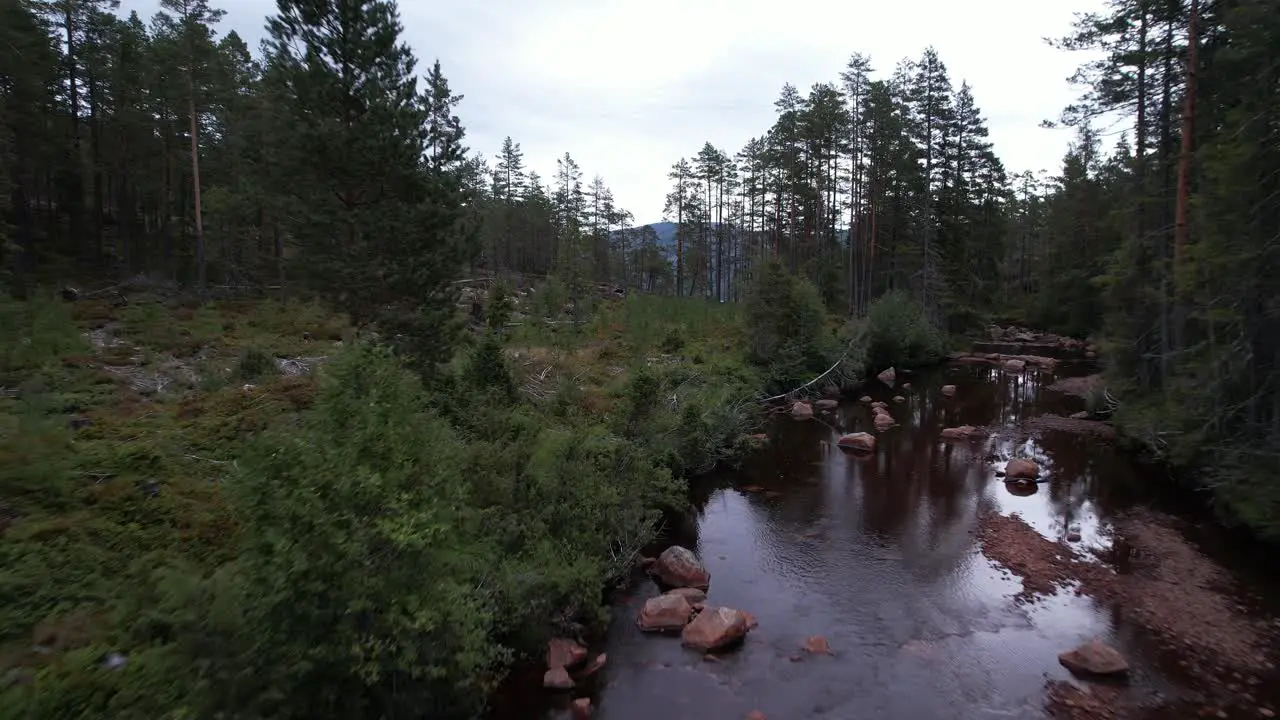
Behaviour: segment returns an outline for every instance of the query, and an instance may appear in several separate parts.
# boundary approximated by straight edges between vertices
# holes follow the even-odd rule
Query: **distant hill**
[[[659,240],[659,245],[669,252],[674,250],[676,243],[676,235],[677,223],[666,221],[650,223],[657,235]],[[839,228],[837,231],[837,241],[843,246],[847,243],[849,234],[848,228]],[[643,227],[643,225],[637,225],[636,229]]]

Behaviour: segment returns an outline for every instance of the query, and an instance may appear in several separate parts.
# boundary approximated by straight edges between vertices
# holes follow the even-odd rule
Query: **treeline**
[[[973,313],[990,305],[1000,280],[1009,202],[1005,171],[987,139],[988,131],[968,83],[955,87],[942,60],[931,47],[917,61],[901,60],[887,78],[874,78],[871,58],[854,53],[837,82],[815,84],[806,95],[787,83],[775,104],[778,114],[774,125],[732,156],[708,142],[692,159],[682,158],[671,169],[672,189],[667,199],[668,217],[678,223],[676,266],[678,292],[736,298],[743,283],[763,260],[777,260],[816,283],[829,307],[862,317],[875,296],[898,289],[916,296],[937,322],[959,327],[971,321]]]
[[[836,82],[815,84],[806,95],[788,83],[775,104],[779,115],[773,126],[733,155],[708,141],[692,158],[682,158],[672,166],[665,219],[675,224],[674,237],[660,239],[651,226],[629,227],[630,215],[618,210],[599,178],[583,191],[580,170],[566,154],[550,189],[544,189],[536,174],[524,174],[518,145],[508,139],[491,175],[487,256],[495,269],[545,273],[556,269],[556,258],[571,260],[594,279],[649,291],[727,300],[741,300],[748,280],[767,262],[776,261],[817,284],[830,310],[863,316],[874,298],[890,290],[908,291],[928,307],[936,321],[963,326],[993,302],[1002,279],[1011,206],[1007,177],[987,138],[988,130],[967,83],[955,88],[941,59],[931,48],[917,61],[901,61],[888,78],[874,79],[871,59],[856,53]]]
[[[402,40],[394,3],[367,1],[320,9],[306,2],[282,2],[268,24],[264,53],[256,58],[234,31],[220,37],[215,29],[223,13],[202,0],[164,0],[148,23],[135,14],[120,18],[115,0],[7,0],[0,7],[0,68],[3,187],[3,268],[16,288],[47,279],[126,277],[141,273],[190,286],[289,284],[336,300],[360,322],[376,321],[401,339],[428,334],[453,310],[448,284],[474,255],[476,220],[468,210],[473,175],[453,94],[438,62],[423,72]]]
[[[1058,176],[1043,184],[1022,180],[1013,240],[1022,272],[1010,298],[1027,307],[1028,322],[1076,334],[1095,332],[1105,337],[1119,419],[1133,436],[1164,457],[1203,469],[1202,480],[1228,515],[1273,538],[1280,538],[1280,272],[1280,69],[1274,54],[1280,39],[1280,4],[1274,0],[1112,0],[1103,12],[1082,15],[1059,47],[1098,51],[1102,59],[1083,65],[1073,79],[1082,90],[1079,102],[1066,109],[1060,121],[1077,129],[1077,137]],[[1124,131],[1109,152],[1103,150],[1103,134],[1113,127]]]

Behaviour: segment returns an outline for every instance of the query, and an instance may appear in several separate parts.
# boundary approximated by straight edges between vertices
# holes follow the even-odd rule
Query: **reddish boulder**
[[[839,402],[836,399],[821,399],[815,402],[814,406],[820,410],[834,410],[839,406]]]
[[[746,720],[767,720],[767,718],[761,711],[755,710],[757,711],[753,711],[746,716]]]
[[[705,591],[698,588],[686,587],[672,589],[664,594],[669,595],[679,595],[685,598],[688,603],[693,604],[705,602],[707,596]]]
[[[953,397],[956,393],[956,386],[951,384],[942,386],[941,391],[942,395],[946,397]]]
[[[884,431],[896,425],[896,421],[886,412],[882,413],[877,413],[874,420],[874,425],[877,431]]]
[[[1015,372],[1019,372],[1024,370],[1026,366],[1025,361],[1018,359],[1011,359],[1003,362],[1003,367],[1006,371]]]
[[[802,648],[806,652],[812,654],[819,654],[834,655],[827,640],[821,636],[812,636],[807,638]]]
[[[1059,660],[1062,665],[1074,673],[1088,675],[1122,675],[1127,673],[1129,669],[1128,663],[1118,651],[1096,639],[1094,639],[1072,650],[1059,654]]]
[[[574,683],[567,671],[564,667],[555,667],[546,671],[543,682],[544,688],[556,690],[568,690],[574,688]]]
[[[590,698],[576,698],[571,704],[571,715],[574,720],[585,720],[591,716],[592,712],[592,707]]]
[[[663,584],[673,588],[690,587],[705,590],[709,588],[710,575],[699,559],[689,550],[680,546],[671,546],[661,554],[653,567],[653,572]]]
[[[893,387],[896,381],[896,373],[893,367],[885,370],[878,374],[877,377],[881,382],[890,387]]]
[[[661,595],[647,600],[643,606],[636,621],[640,630],[646,632],[657,632],[681,629],[685,627],[693,613],[693,608],[685,597],[680,595]]]
[[[587,650],[572,639],[564,638],[554,638],[549,641],[546,659],[547,666],[552,669],[575,666],[587,658]]]
[[[863,395],[859,400],[861,403],[868,404],[872,403],[872,397]]]
[[[906,398],[900,395],[893,397],[893,401],[896,403],[902,403],[906,401]]]
[[[759,625],[758,619],[751,613],[746,611],[739,611],[745,619],[747,623],[747,628],[749,631],[758,627]]]
[[[1033,480],[1038,478],[1040,474],[1040,468],[1038,464],[1031,460],[1023,458],[1015,458],[1008,461],[1005,470],[1006,477],[1010,479],[1029,479]]]
[[[952,428],[944,428],[940,434],[941,438],[946,439],[965,439],[977,434],[978,429],[973,426],[966,425]]]
[[[747,618],[738,610],[726,607],[706,608],[694,620],[684,627],[682,634],[682,645],[705,652],[722,648],[744,637],[749,630]]]
[[[790,412],[793,418],[800,420],[812,419],[814,415],[812,407],[807,403],[801,401],[797,401],[792,405]]]
[[[842,435],[836,443],[841,447],[861,452],[874,452],[875,448],[875,437],[868,433],[861,432]]]

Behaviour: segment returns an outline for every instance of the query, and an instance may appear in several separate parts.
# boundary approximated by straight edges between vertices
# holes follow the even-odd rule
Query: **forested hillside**
[[[121,16],[116,0],[0,0],[0,534],[0,717],[388,717],[427,710],[441,717],[474,715],[514,661],[600,618],[600,591],[624,577],[682,495],[675,479],[712,468],[749,446],[757,398],[790,390],[830,368],[833,386],[894,364],[925,364],[943,355],[945,339],[1013,322],[1099,342],[1109,389],[1100,406],[1136,445],[1159,456],[1254,533],[1280,539],[1280,63],[1280,0],[1115,0],[1054,44],[1098,54],[1073,79],[1081,98],[1054,121],[1077,133],[1060,169],[1009,176],[972,90],[932,48],[888,66],[857,52],[823,84],[780,89],[774,123],[740,149],[707,141],[671,163],[665,217],[637,217],[565,149],[551,178],[529,169],[517,138],[497,148],[468,148],[463,97],[427,47],[409,49],[393,0],[277,0],[260,51],[220,25],[224,14],[207,0],[160,0],[154,17]]]

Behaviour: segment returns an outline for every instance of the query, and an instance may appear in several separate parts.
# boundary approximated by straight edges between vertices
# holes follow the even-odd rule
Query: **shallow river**
[[[659,590],[643,576],[616,598],[613,626],[594,652],[608,652],[607,668],[576,694],[590,693],[597,717],[606,720],[741,720],[757,709],[771,719],[1043,718],[1045,680],[1070,678],[1056,655],[1091,637],[1100,637],[1127,654],[1138,690],[1155,698],[1177,690],[1176,683],[1155,666],[1147,641],[1096,601],[1067,592],[1024,608],[1011,600],[1021,583],[986,560],[973,535],[981,511],[1017,512],[1032,528],[1055,540],[1079,531],[1081,547],[1105,544],[1107,517],[1138,502],[1151,505],[1150,484],[1125,454],[1095,439],[1054,431],[1026,435],[1011,431],[1027,419],[1048,412],[1067,414],[1083,408],[1083,400],[1047,390],[1054,376],[1031,369],[1008,374],[993,366],[951,365],[903,377],[913,388],[891,390],[873,380],[863,392],[885,402],[900,426],[877,435],[878,450],[865,460],[835,447],[839,434],[872,429],[869,407],[852,400],[807,422],[780,415],[771,422],[769,445],[738,468],[694,481],[692,512],[668,524],[666,540],[694,549],[712,573],[708,603],[747,610],[760,620],[741,647],[714,662],[681,647],[678,637],[642,635],[633,623],[642,603]],[[1014,494],[993,474],[1012,456],[1032,457],[1042,465],[1042,482],[1032,495]],[[507,717],[567,717],[566,704],[540,692],[507,697]],[[940,429],[965,424],[1010,430],[980,441],[940,442]],[[799,647],[810,634],[827,638],[834,656],[806,656]],[[1088,366],[1059,365],[1058,376],[1092,372]],[[944,399],[938,388],[947,382],[959,388],[954,398]]]

